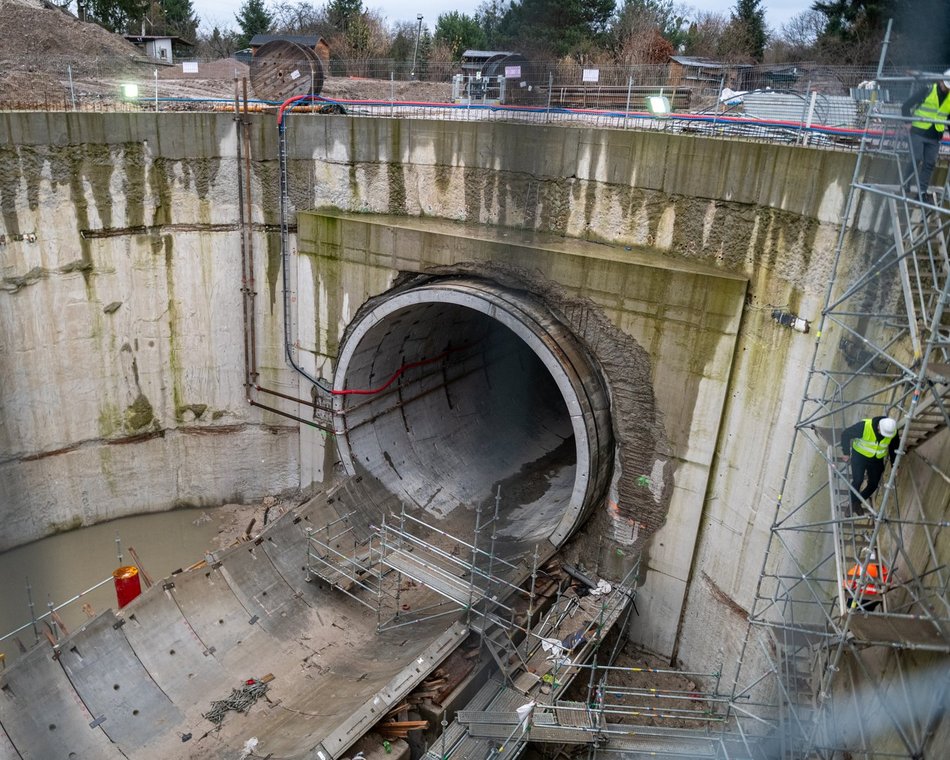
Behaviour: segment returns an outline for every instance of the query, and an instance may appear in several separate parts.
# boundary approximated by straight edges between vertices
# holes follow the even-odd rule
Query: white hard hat
[[[879,424],[879,430],[884,437],[893,437],[897,430],[897,424],[895,420],[889,417],[884,417]]]
[[[950,69],[948,69],[943,72],[943,77],[942,83],[946,88],[950,89]]]
[[[877,559],[877,553],[876,551],[872,549],[869,554],[868,556],[868,560],[874,563]]]

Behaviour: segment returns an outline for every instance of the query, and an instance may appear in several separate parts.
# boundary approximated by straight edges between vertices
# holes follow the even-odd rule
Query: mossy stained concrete
[[[141,114],[4,114],[0,115],[0,207],[7,244],[0,249],[0,338],[9,359],[0,361],[0,400],[2,404],[0,486],[5,512],[0,548],[31,540],[69,525],[99,521],[138,511],[164,510],[182,503],[210,505],[227,500],[253,499],[297,486],[297,433],[280,419],[248,414],[242,378],[239,233],[237,229],[236,146],[233,122]],[[261,367],[268,378],[283,370],[281,362]],[[275,354],[261,351],[262,363]],[[240,454],[227,456],[228,444]]]
[[[504,265],[558,284],[563,291],[600,309],[611,322],[646,347],[653,361],[652,382],[672,448],[676,487],[668,516],[651,514],[648,501],[638,510],[625,502],[619,506],[623,513],[638,515],[611,527],[613,537],[627,547],[640,546],[666,522],[669,543],[649,547],[650,567],[680,586],[664,590],[676,620],[687,581],[677,557],[691,553],[700,519],[691,495],[705,492],[747,287],[745,279],[688,260],[672,260],[650,251],[569,240],[531,231],[500,230],[482,226],[418,218],[341,216],[324,213],[298,214],[298,251],[317,278],[314,314],[330,315],[320,323],[319,345],[305,346],[318,355],[337,345],[348,320],[341,307],[342,301],[359,304],[387,289],[401,272],[432,272],[465,262]],[[616,420],[617,435],[630,435],[623,427],[645,425],[645,420]],[[607,503],[617,503],[617,493],[612,493]],[[595,356],[600,345],[589,346]]]
[[[694,408],[725,383],[722,419],[671,415],[667,432],[678,441],[696,440],[675,454],[685,461],[710,461],[710,475],[689,487],[688,521],[699,523],[701,539],[691,554],[682,550],[674,523],[654,538],[637,635],[646,645],[667,655],[673,650],[680,604],[690,567],[700,567],[742,605],[751,597],[770,520],[768,484],[779,482],[792,414],[810,358],[812,338],[782,330],[769,320],[771,307],[791,308],[814,319],[827,281],[842,205],[854,167],[854,154],[657,133],[494,123],[457,123],[292,115],[288,124],[291,211],[324,208],[462,220],[516,235],[520,228],[569,237],[562,250],[551,247],[546,275],[597,301],[618,327],[643,337],[643,347],[682,373],[657,385],[664,410]],[[261,421],[243,402],[235,124],[229,114],[88,114],[0,113],[0,215],[6,235],[36,232],[36,242],[8,242],[0,266],[0,334],[17,367],[0,359],[1,444],[13,457],[0,465],[0,495],[11,508],[5,534],[13,543],[35,537],[76,515],[75,486],[89,492],[97,520],[139,507],[140,495],[125,489],[148,461],[149,509],[213,491],[249,493],[300,478],[305,485],[330,470],[334,455],[320,434],[294,431],[245,439],[246,469],[231,476],[232,459],[171,445],[195,426],[238,430]],[[301,361],[310,371],[329,376],[339,328],[360,306],[359,296],[387,286],[391,271],[417,268],[432,252],[395,243],[396,233],[379,226],[374,245],[390,259],[359,270],[294,256],[293,283]],[[584,267],[567,264],[576,239],[624,251],[648,247],[673,262],[697,261],[750,282],[729,370],[721,338],[699,346],[649,330],[662,319],[681,332],[694,319],[715,334],[724,305],[715,293],[656,282],[643,289],[632,279],[617,294],[613,265],[587,255]],[[258,351],[262,383],[309,390],[284,368],[276,236],[258,227],[253,236],[258,296]],[[257,226],[278,222],[277,132],[272,116],[251,116],[253,217]],[[694,653],[698,638],[733,643],[738,625],[694,582],[680,635]],[[841,279],[864,266],[880,225],[879,208],[864,203],[855,210],[856,229],[847,239]],[[152,407],[154,437],[126,446],[125,412],[142,393]],[[365,243],[343,240],[341,259],[352,259]],[[132,347],[139,385],[120,351],[126,342]],[[253,471],[268,473],[268,483],[253,481]],[[268,449],[261,467],[255,444]],[[456,251],[444,250],[436,258],[455,259]],[[811,474],[793,482],[806,489]],[[196,404],[215,411],[196,416]]]

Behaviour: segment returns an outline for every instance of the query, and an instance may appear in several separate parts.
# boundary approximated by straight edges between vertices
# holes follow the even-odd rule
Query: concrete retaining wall
[[[0,235],[0,406],[0,550],[53,532],[144,511],[249,500],[297,486],[297,427],[276,416],[250,413],[243,385],[240,243],[237,227],[236,140],[232,122],[214,117],[8,113],[0,116]],[[259,316],[261,379],[279,385],[286,380],[271,303],[264,302]],[[258,250],[267,252],[267,234],[256,239]],[[267,284],[265,263],[260,280]]]
[[[0,409],[0,504],[4,547],[69,526],[182,502],[248,498],[321,479],[335,458],[322,436],[248,409],[242,385],[240,278],[234,122],[224,114],[6,114],[0,116],[0,207],[7,243],[0,248]],[[749,289],[732,357],[717,357],[715,377],[707,377],[707,361],[683,362],[682,376],[657,388],[683,474],[697,458],[709,463],[709,477],[699,485],[679,479],[681,505],[652,544],[636,637],[656,651],[671,655],[680,632],[680,658],[696,668],[730,653],[755,587],[791,427],[813,345],[812,338],[780,328],[769,318],[773,306],[816,319],[830,270],[837,223],[854,165],[853,154],[663,134],[494,124],[407,121],[300,115],[289,117],[290,189],[293,208],[435,216],[495,226],[535,229],[618,246],[649,246],[670,257],[696,260],[748,279]],[[259,358],[263,384],[309,397],[309,387],[287,371],[281,358],[280,253],[272,226],[277,220],[276,126],[271,116],[253,120],[254,247],[257,264]],[[324,375],[331,373],[336,335],[372,288],[316,270],[312,280],[295,283],[303,358]],[[712,382],[723,385],[723,413],[689,417],[677,414],[681,387],[705,388]],[[847,239],[846,268],[865,264],[870,235],[860,231]],[[646,349],[661,357],[668,349],[662,331],[643,337]],[[876,209],[861,207],[858,226],[868,231],[877,224]],[[137,494],[128,486],[133,474],[142,486]],[[700,531],[698,544],[679,540]]]

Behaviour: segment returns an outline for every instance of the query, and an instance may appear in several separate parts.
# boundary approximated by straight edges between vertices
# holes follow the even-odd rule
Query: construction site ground
[[[185,74],[181,63],[165,64],[146,58],[143,51],[124,39],[95,24],[82,22],[70,13],[40,0],[0,0],[0,108],[17,109],[72,110],[74,95],[76,110],[113,110],[139,107],[121,99],[120,88],[125,83],[136,83],[151,106],[157,71],[158,91],[163,110],[204,110],[208,104],[185,102],[192,100],[234,98],[235,82],[249,76],[249,66],[233,58],[199,62],[198,74]],[[449,83],[374,80],[343,77],[328,77],[321,94],[331,99],[354,100],[384,100],[448,102],[452,93]]]

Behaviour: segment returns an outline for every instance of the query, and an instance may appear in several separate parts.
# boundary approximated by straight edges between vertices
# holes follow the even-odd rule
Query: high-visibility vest
[[[873,429],[872,419],[864,419],[864,425],[863,436],[859,439],[855,438],[852,442],[852,448],[859,453],[869,458],[878,458],[882,459],[887,455],[889,446],[894,436],[884,437],[878,440]]]
[[[866,568],[866,574],[867,580],[863,587],[863,594],[866,596],[874,596],[883,593],[884,587],[888,579],[888,569],[884,564],[879,565],[875,562],[870,562]],[[860,564],[856,564],[847,571],[848,578],[843,582],[844,588],[854,593],[858,591],[858,581],[862,575],[862,568]],[[874,583],[871,579],[880,580],[880,585]]]
[[[919,119],[912,122],[912,126],[924,130],[932,127],[939,133],[943,133],[946,126],[945,122],[950,118],[950,92],[945,96],[942,105],[939,101],[938,88],[935,83],[926,97],[914,111],[913,116]]]

